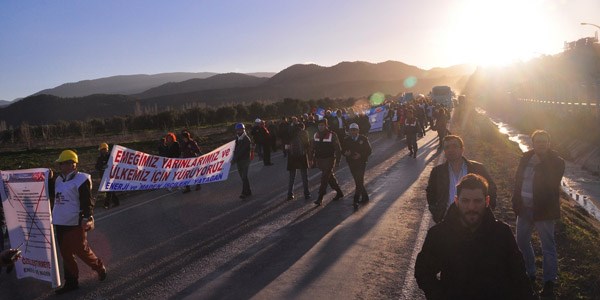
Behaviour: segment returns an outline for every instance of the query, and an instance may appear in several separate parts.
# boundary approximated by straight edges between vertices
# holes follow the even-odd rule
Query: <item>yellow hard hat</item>
[[[109,147],[107,143],[101,143],[99,146],[98,150],[106,149],[107,151],[109,148]]]
[[[58,158],[55,162],[59,163],[69,161],[73,161],[74,163],[78,163],[78,156],[74,151],[70,150],[66,150],[62,151]]]

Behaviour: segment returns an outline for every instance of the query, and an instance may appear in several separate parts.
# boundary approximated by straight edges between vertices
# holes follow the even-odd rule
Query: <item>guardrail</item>
[[[533,99],[517,98],[518,101],[534,103],[543,104],[564,105],[570,105],[584,107],[596,107],[598,103],[594,103],[590,102],[591,103],[583,102],[577,102],[559,101],[555,101],[541,100]]]

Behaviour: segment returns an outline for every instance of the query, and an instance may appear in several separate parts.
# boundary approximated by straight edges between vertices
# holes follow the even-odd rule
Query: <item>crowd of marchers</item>
[[[517,216],[516,240],[507,224],[495,219],[493,212],[497,201],[496,185],[483,164],[465,158],[463,139],[448,132],[450,114],[447,108],[434,106],[423,96],[408,103],[385,103],[384,130],[387,137],[405,138],[410,157],[417,158],[418,139],[436,130],[438,136],[438,151],[443,151],[446,161],[432,169],[425,193],[428,207],[435,225],[429,230],[415,264],[416,281],[428,299],[535,299],[540,296],[552,300],[558,275],[554,227],[560,216],[559,188],[564,169],[564,161],[550,147],[550,135],[541,129],[532,134],[533,150],[524,153],[515,175],[515,186],[512,198],[513,210]],[[334,201],[342,199],[345,195],[334,173],[344,157],[354,180],[353,206],[355,210],[370,200],[364,180],[368,160],[373,150],[368,137],[371,124],[369,117],[351,109],[326,110],[322,116],[314,112],[268,121],[257,118],[253,125],[235,124],[235,147],[232,159],[242,181],[241,199],[246,200],[253,195],[248,172],[255,153],[265,166],[272,166],[271,152],[282,150],[289,176],[287,200],[295,200],[294,183],[299,170],[302,183],[304,200],[312,200],[308,179],[308,169],[315,168],[320,171],[320,181],[314,205],[321,206],[328,187],[335,191]],[[91,194],[91,175],[77,171],[78,154],[71,150],[64,150],[56,161],[59,170],[50,182],[52,217],[63,262],[65,284],[55,291],[58,295],[78,289],[79,273],[75,255],[96,272],[100,281],[107,279],[107,269],[102,260],[95,255],[87,241],[87,232],[94,229],[94,200]],[[185,130],[178,135],[169,133],[161,139],[156,153],[161,156],[189,158],[202,155],[202,150],[189,131]],[[537,283],[535,257],[531,242],[533,228],[540,236],[543,252],[543,288],[539,293],[535,291]],[[109,156],[109,144],[101,143],[96,168],[100,176],[107,167]],[[0,266],[11,266],[20,254],[17,248],[0,252]],[[118,206],[120,202],[115,192],[108,192],[103,207]],[[182,189],[182,193],[191,192],[190,186]]]

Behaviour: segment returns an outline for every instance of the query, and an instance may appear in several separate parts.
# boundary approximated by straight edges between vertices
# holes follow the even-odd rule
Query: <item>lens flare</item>
[[[373,94],[369,98],[371,105],[379,105],[383,103],[385,99],[385,95],[384,94],[380,92],[377,92]]]
[[[417,78],[414,76],[410,76],[404,80],[403,84],[405,88],[413,88],[417,83]]]

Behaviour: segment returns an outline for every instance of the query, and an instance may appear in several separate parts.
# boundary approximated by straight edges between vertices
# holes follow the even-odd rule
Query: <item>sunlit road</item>
[[[404,143],[377,135],[371,135],[374,152],[369,161],[365,184],[371,196],[371,202],[356,212],[352,209],[353,182],[345,161],[336,174],[346,196],[343,200],[332,202],[335,192],[329,191],[321,208],[303,199],[300,179],[296,178],[296,200],[286,201],[288,176],[281,152],[274,154],[274,166],[266,167],[259,161],[253,162],[250,172],[253,196],[247,200],[240,200],[241,183],[237,171],[232,171],[227,181],[203,186],[202,190],[184,194],[180,192],[154,191],[128,199],[118,208],[109,210],[96,208],[97,229],[89,235],[91,246],[109,267],[108,279],[100,284],[90,269],[80,262],[81,276],[79,290],[60,297],[66,299],[130,299],[134,298],[159,299],[248,299],[423,299],[413,277],[412,266],[430,221],[426,208],[424,190],[430,170],[438,158],[436,133],[429,133],[418,141],[420,149],[417,159],[409,158]],[[1,274],[0,279],[0,294],[2,299],[33,299],[56,298],[49,284],[31,279],[16,280],[14,274]],[[319,173],[312,169],[309,174],[313,200],[317,195]]]

